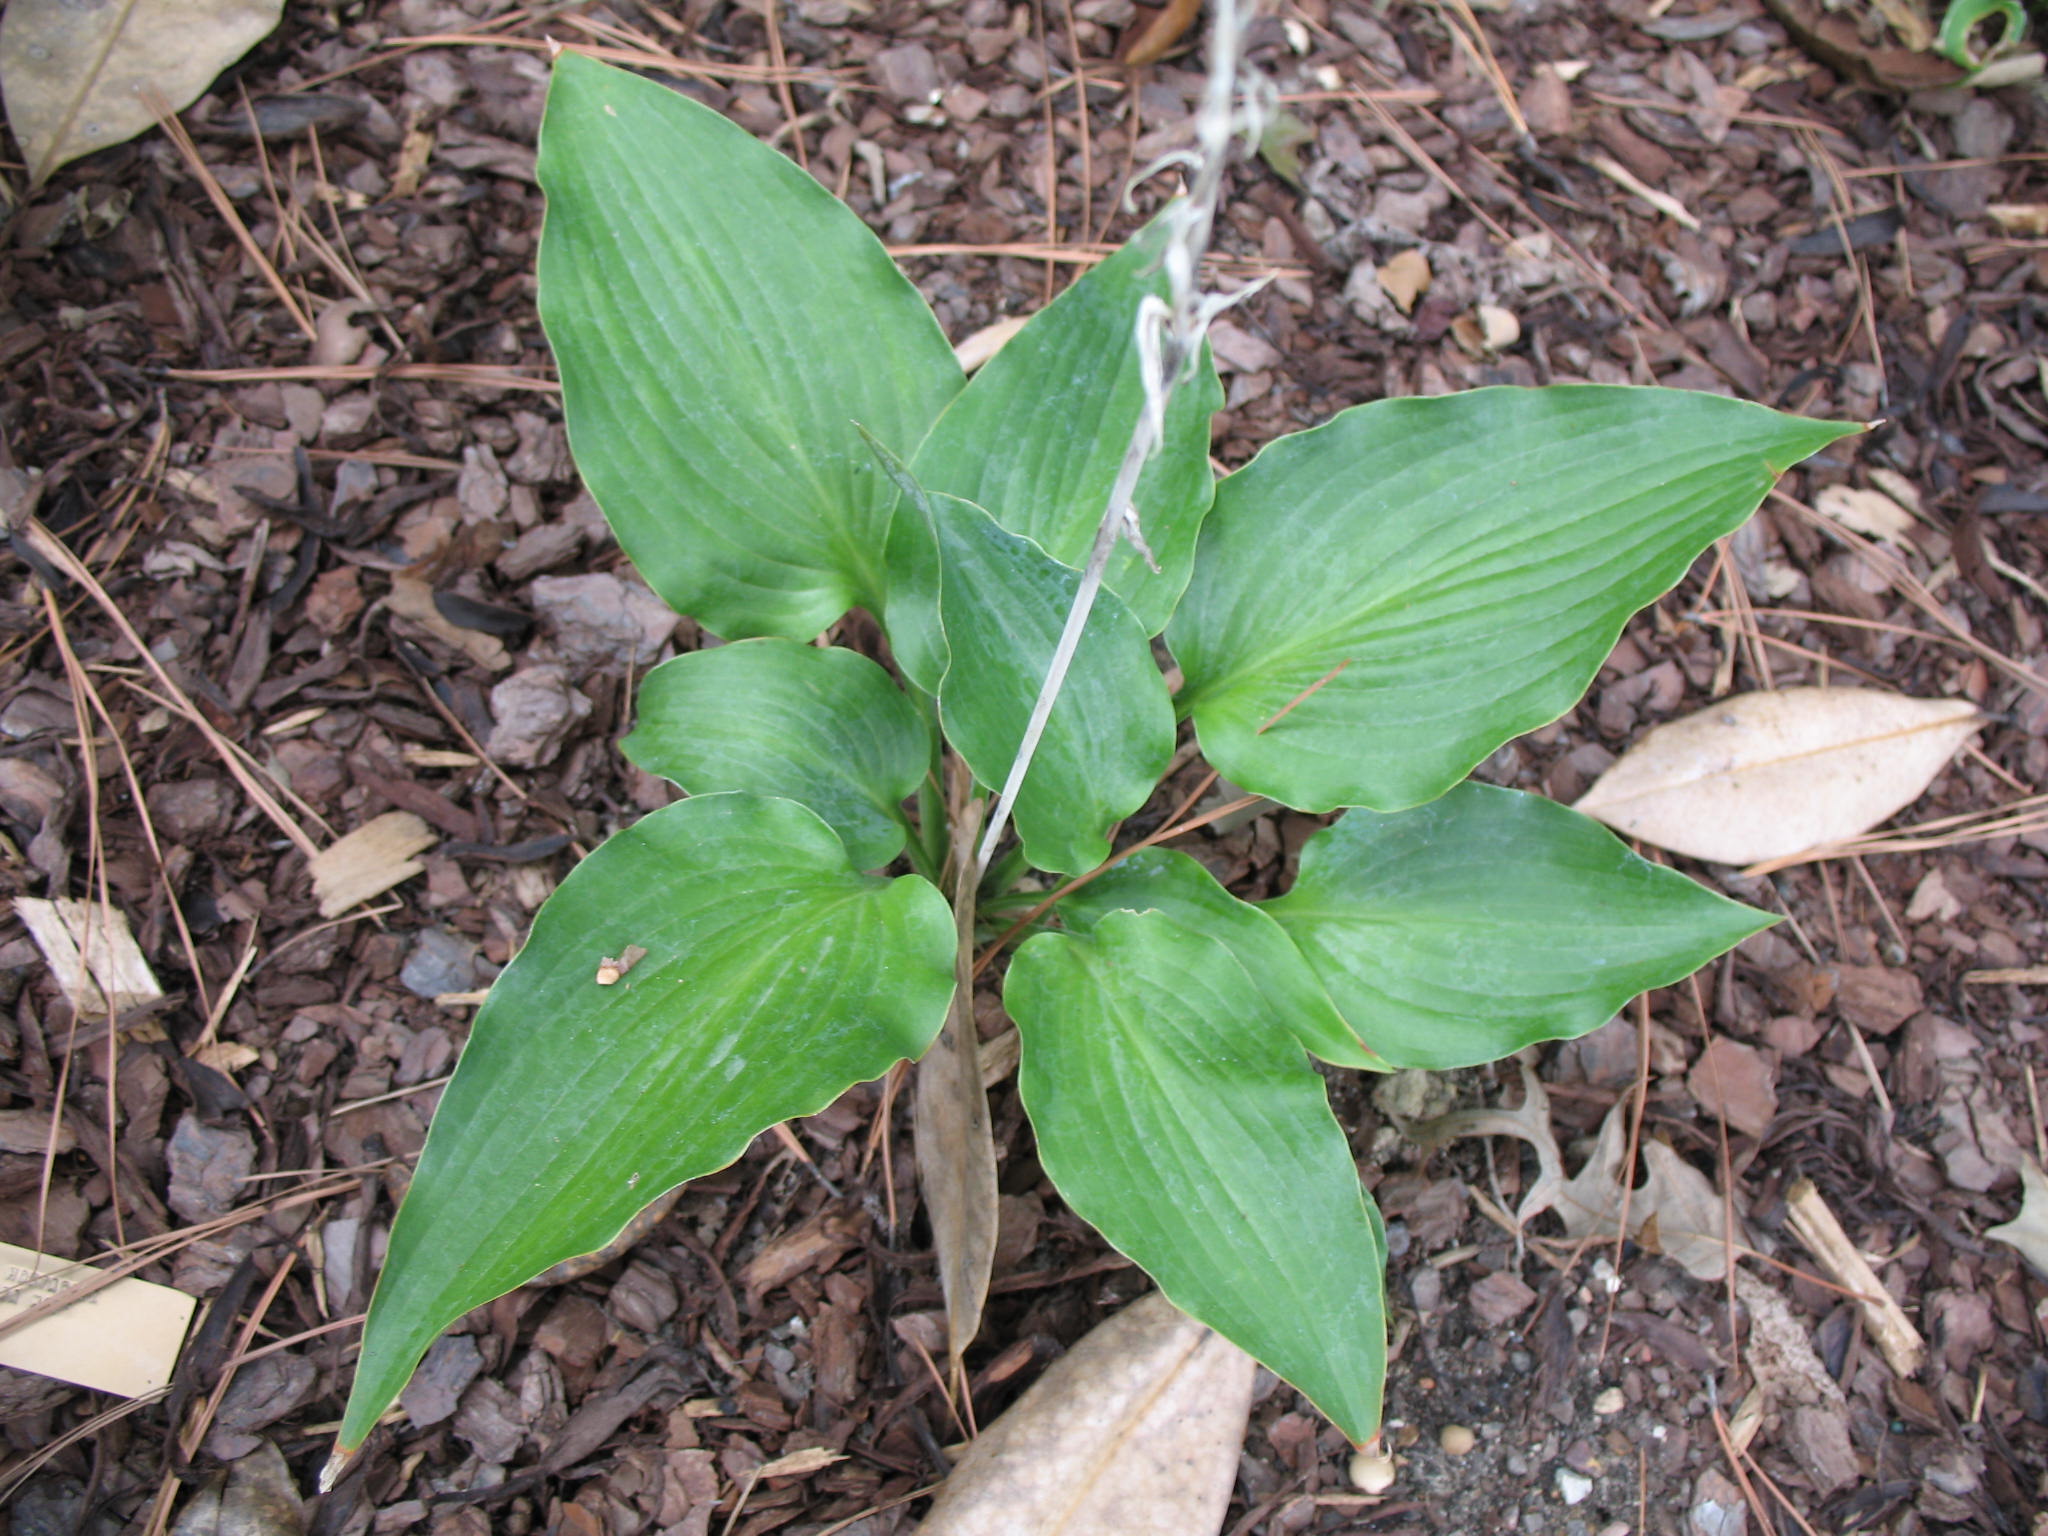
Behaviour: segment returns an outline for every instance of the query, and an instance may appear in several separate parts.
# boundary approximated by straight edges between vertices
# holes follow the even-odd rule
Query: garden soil
[[[0,593],[0,879],[10,897],[107,896],[148,964],[114,1032],[70,996],[16,916],[0,929],[0,1240],[71,1258],[164,1238],[144,1274],[201,1301],[168,1396],[137,1404],[17,1372],[0,1377],[14,1536],[216,1528],[196,1503],[221,1486],[272,1491],[251,1531],[884,1534],[907,1530],[963,1435],[928,1366],[940,1304],[901,1099],[868,1085],[687,1190],[632,1246],[564,1282],[513,1292],[461,1324],[331,1496],[310,1497],[339,1413],[380,1244],[476,1001],[579,852],[672,796],[618,754],[638,675],[701,637],[644,592],[576,482],[533,298],[546,40],[629,51],[803,162],[890,243],[956,340],[1042,305],[1169,190],[1130,174],[1180,143],[1202,68],[1193,42],[1126,0],[499,5],[490,0],[293,0],[280,27],[183,116],[190,152],[156,131],[17,192],[0,257],[0,477],[15,541]],[[1804,1531],[2041,1533],[2048,1500],[2048,1278],[1990,1230],[2019,1212],[2023,1161],[2042,1155],[2048,829],[2031,797],[2048,785],[2048,182],[2043,107],[2026,86],[1972,93],[1946,68],[1802,0],[1530,0],[1481,6],[1305,0],[1260,23],[1255,51],[1287,114],[1229,184],[1216,238],[1223,274],[1271,281],[1217,326],[1219,464],[1353,404],[1391,395],[1570,380],[1677,384],[1880,425],[1796,469],[1756,519],[1633,623],[1581,706],[1488,759],[1481,777],[1571,801],[1644,730],[1736,691],[1842,681],[1978,702],[1987,725],[1900,823],[1944,825],[1876,852],[1756,874],[1676,862],[1786,921],[1584,1040],[1536,1052],[1538,1124],[1574,1171],[1618,1103],[1740,1243],[1735,1275],[1698,1280],[1652,1223],[1631,1242],[1565,1240],[1553,1214],[1514,1219],[1539,1170],[1528,1143],[1498,1135],[1423,1146],[1415,1127],[1452,1107],[1518,1110],[1530,1092],[1514,1063],[1432,1079],[1331,1077],[1338,1112],[1389,1221],[1393,1350],[1384,1489],[1353,1482],[1353,1449],[1286,1386],[1261,1376],[1228,1531],[1704,1536]],[[968,1359],[982,1424],[1146,1280],[1059,1203],[1007,1078],[993,1089],[1003,1220],[988,1324]],[[1190,835],[1182,845],[1247,895],[1283,889],[1315,818],[1272,810]],[[308,859],[392,812],[407,878],[323,915]],[[1907,1355],[1794,1230],[1817,1198],[1924,1344]],[[21,519],[31,510],[100,586],[60,577]],[[1886,561],[1841,530],[1844,505],[1889,524]],[[1134,834],[1195,784],[1191,759]]]

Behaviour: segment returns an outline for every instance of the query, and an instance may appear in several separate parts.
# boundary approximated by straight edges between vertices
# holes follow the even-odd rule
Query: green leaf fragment
[[[813,637],[855,603],[881,608],[884,546],[896,494],[858,438],[856,420],[890,443],[916,445],[964,380],[931,311],[864,224],[803,170],[680,92],[570,52],[557,59],[540,140],[538,175],[548,203],[539,259],[539,309],[561,371],[566,426],[579,469],[635,564],[660,596],[719,635]]]
[[[908,823],[901,806],[930,768],[932,734],[916,709],[879,664],[852,651],[766,637],[684,654],[653,669],[641,686],[636,727],[621,744],[628,757],[643,769],[668,778],[693,795],[742,790],[794,800],[812,810],[839,834],[855,867],[872,870],[888,863],[904,846]]]
[[[568,876],[537,917],[530,939],[493,987],[444,1096],[391,1236],[339,1442],[344,1451],[359,1445],[438,1332],[465,1313],[565,1259],[602,1248],[656,1195],[732,1162],[765,1127],[821,1109],[847,1088],[922,1052],[939,1030],[953,988],[954,930],[944,899],[922,878],[879,879],[853,870],[838,836],[812,813],[788,800],[736,794],[689,799],[654,813],[606,842]],[[633,947],[646,952],[613,986],[596,981],[600,961]]]
[[[1230,951],[1160,911],[1102,913],[1086,936],[1043,934],[1022,946],[1006,979],[1005,1002],[1023,1037],[1019,1084],[1045,1169],[1071,1207],[1150,1274],[1176,1306],[1223,1334],[1301,1390],[1355,1442],[1377,1432],[1385,1365],[1384,1240],[1320,1078],[1260,987]]]
[[[1468,782],[1429,805],[1396,814],[1351,811],[1304,846],[1298,878],[1288,894],[1262,904],[1308,959],[1353,1031],[1388,1061],[1400,1067],[1447,1069],[1498,1060],[1534,1042],[1578,1036],[1602,1025],[1639,992],[1676,982],[1774,920],[1635,855],[1598,823],[1540,797]]]
[[[1167,635],[1186,680],[1178,706],[1194,718],[1206,759],[1234,783],[1301,809],[1323,811],[1350,804],[1395,811],[1439,796],[1504,741],[1556,718],[1580,697],[1632,614],[1676,583],[1703,548],[1747,519],[1780,472],[1856,427],[1798,418],[1714,395],[1628,387],[1562,386],[1545,389],[1489,388],[1444,397],[1389,399],[1348,410],[1324,426],[1279,440],[1222,483],[1199,544],[1193,580]]]

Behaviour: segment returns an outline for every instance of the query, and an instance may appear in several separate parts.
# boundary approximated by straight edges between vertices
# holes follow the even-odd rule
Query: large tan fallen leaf
[[[941,1488],[918,1536],[1209,1536],[1223,1527],[1250,1409],[1255,1367],[1250,1356],[1180,1312],[1155,1291],[1095,1328],[969,1447]]]
[[[1986,1236],[2015,1247],[2041,1275],[2048,1276],[2048,1176],[2032,1157],[2022,1160],[2021,1171],[2024,1192],[2020,1212],[2013,1221],[1986,1230]]]
[[[1739,865],[1795,855],[1867,832],[1918,797],[1982,721],[1978,710],[1966,700],[1920,699],[1870,689],[1798,688],[1730,697],[1692,716],[1652,729],[1587,791],[1575,808],[1630,836],[1694,858]]]
[[[124,141],[153,125],[159,110],[180,111],[197,99],[219,73],[278,25],[283,0],[13,0],[0,20],[0,79],[8,120],[27,159],[31,184],[41,184],[59,165]]]

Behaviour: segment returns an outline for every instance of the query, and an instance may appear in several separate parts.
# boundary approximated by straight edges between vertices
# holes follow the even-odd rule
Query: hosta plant
[[[1317,1067],[1454,1069],[1597,1027],[1638,991],[1676,981],[1768,920],[1630,852],[1606,830],[1550,801],[1464,780],[1492,750],[1572,707],[1630,618],[1753,511],[1778,474],[1850,429],[1711,395],[1624,387],[1501,388],[1365,404],[1275,443],[1219,482],[1207,455],[1219,390],[1205,356],[1167,406],[1134,493],[1145,541],[1118,544],[986,874],[975,848],[991,789],[1008,778],[1140,412],[1148,407],[1131,317],[1164,289],[1159,225],[1072,285],[969,381],[922,299],[862,222],[798,167],[667,86],[567,54],[556,65],[538,164],[548,203],[538,289],[577,463],[624,547],[655,591],[724,642],[670,660],[645,678],[626,754],[688,795],[616,833],[563,881],[479,1014],[392,1231],[340,1443],[355,1448],[447,1324],[565,1258],[602,1248],[656,1195],[734,1161],[757,1134],[929,1052],[919,1097],[955,1098],[970,975],[1016,916],[1065,888],[991,976],[1021,1037],[1020,1089],[1043,1167],[1066,1201],[1183,1308],[1256,1355],[1361,1443],[1377,1432],[1384,1358],[1383,1235]],[[1337,819],[1310,839],[1284,895],[1242,901],[1191,856],[1117,833],[1150,799],[1189,729],[1207,763],[1246,794]],[[973,1328],[973,1283],[975,1173],[925,1167],[951,1316]],[[889,647],[875,656],[818,642],[854,607],[877,617]]]

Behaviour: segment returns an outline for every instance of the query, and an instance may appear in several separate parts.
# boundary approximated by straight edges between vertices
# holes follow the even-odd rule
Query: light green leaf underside
[[[947,408],[914,458],[915,473],[928,490],[949,493],[984,507],[1005,529],[1032,539],[1061,563],[1084,566],[1144,399],[1134,335],[1139,302],[1146,294],[1165,296],[1167,283],[1156,264],[1165,234],[1156,222],[1109,258],[1090,270],[1011,338]],[[1163,629],[1187,583],[1199,527],[1213,499],[1214,480],[1208,461],[1210,416],[1224,404],[1221,388],[1205,351],[1195,377],[1179,386],[1169,408],[1162,447],[1143,472],[1134,496],[1145,538],[1160,567],[1156,574],[1128,541],[1120,543],[1105,572],[1105,585],[1124,599],[1149,636]]]
[[[1142,806],[1172,757],[1174,729],[1171,701],[1143,629],[1115,595],[1103,590],[1096,602],[1014,810],[1014,822],[1030,863],[1040,869],[1070,874],[1093,867],[1108,856],[1110,826]],[[1000,786],[1008,773],[1079,583],[1079,573],[1053,560],[1029,540],[1002,530],[983,510],[949,495],[931,495],[943,573],[939,607],[949,665],[938,692],[944,734],[981,783]]]
[[[1185,929],[1227,949],[1257,982],[1268,1006],[1309,1051],[1334,1064],[1381,1071],[1389,1065],[1366,1047],[1335,1007],[1314,972],[1291,941],[1264,911],[1231,895],[1199,862],[1183,852],[1156,848],[1139,851],[1060,901],[1057,914],[1068,931],[1086,935],[1109,913],[1122,910],[1163,912]]]
[[[567,877],[537,917],[530,939],[492,989],[444,1097],[392,1233],[339,1443],[357,1446],[439,1331],[460,1316],[564,1259],[601,1248],[649,1201],[677,1184],[727,1165],[767,1126],[819,1110],[843,1091],[921,1053],[939,1029],[952,990],[953,924],[940,893],[917,876],[890,881],[855,872],[832,829],[791,800],[722,794],[672,804],[607,841]],[[614,986],[595,982],[599,962],[634,945],[646,952]]]
[[[880,563],[894,496],[853,428],[858,421],[890,444],[915,445],[964,380],[931,312],[870,231],[809,175],[720,116],[670,88],[570,53],[558,59],[541,133],[538,175],[549,200],[539,259],[539,309],[561,370],[566,425],[580,471],[638,569],[666,600],[724,637],[772,634],[808,639],[857,602],[879,608],[884,586]]]
[[[1305,845],[1296,882],[1286,895],[1262,904],[1309,960],[1345,1018],[1367,1044],[1397,1066],[1444,1069],[1496,1061],[1533,1042],[1578,1036],[1603,1024],[1637,993],[1678,981],[1774,920],[1635,855],[1598,823],[1540,797],[1468,782],[1427,806],[1392,814],[1353,810]]]
[[[916,791],[931,762],[931,733],[913,705],[878,664],[853,651],[766,637],[678,656],[651,671],[640,688],[636,727],[620,745],[640,768],[668,778],[693,795],[739,790],[787,798],[810,808],[839,834],[855,867],[870,870],[886,864],[902,849],[908,829],[901,802]]]
[[[1074,1210],[1152,1275],[1174,1305],[1223,1334],[1297,1387],[1355,1441],[1377,1431],[1385,1360],[1384,1245],[1320,1077],[1250,975],[1225,948],[1157,911],[1104,913],[1087,937],[1041,934],[1021,947],[1006,980],[1005,1001],[1023,1037],[1020,1089],[1048,1175]]]
[[[1856,428],[1798,418],[1713,395],[1627,387],[1567,386],[1541,390],[1493,387],[1445,397],[1384,400],[1346,411],[1322,427],[1279,440],[1221,484],[1201,538],[1191,585],[1167,635],[1186,679],[1179,707],[1194,718],[1206,758],[1233,782],[1296,807],[1320,811],[1353,804],[1395,811],[1438,796],[1505,740],[1555,719],[1580,697],[1631,614],[1674,585],[1703,548],[1748,517],[1781,471]]]

